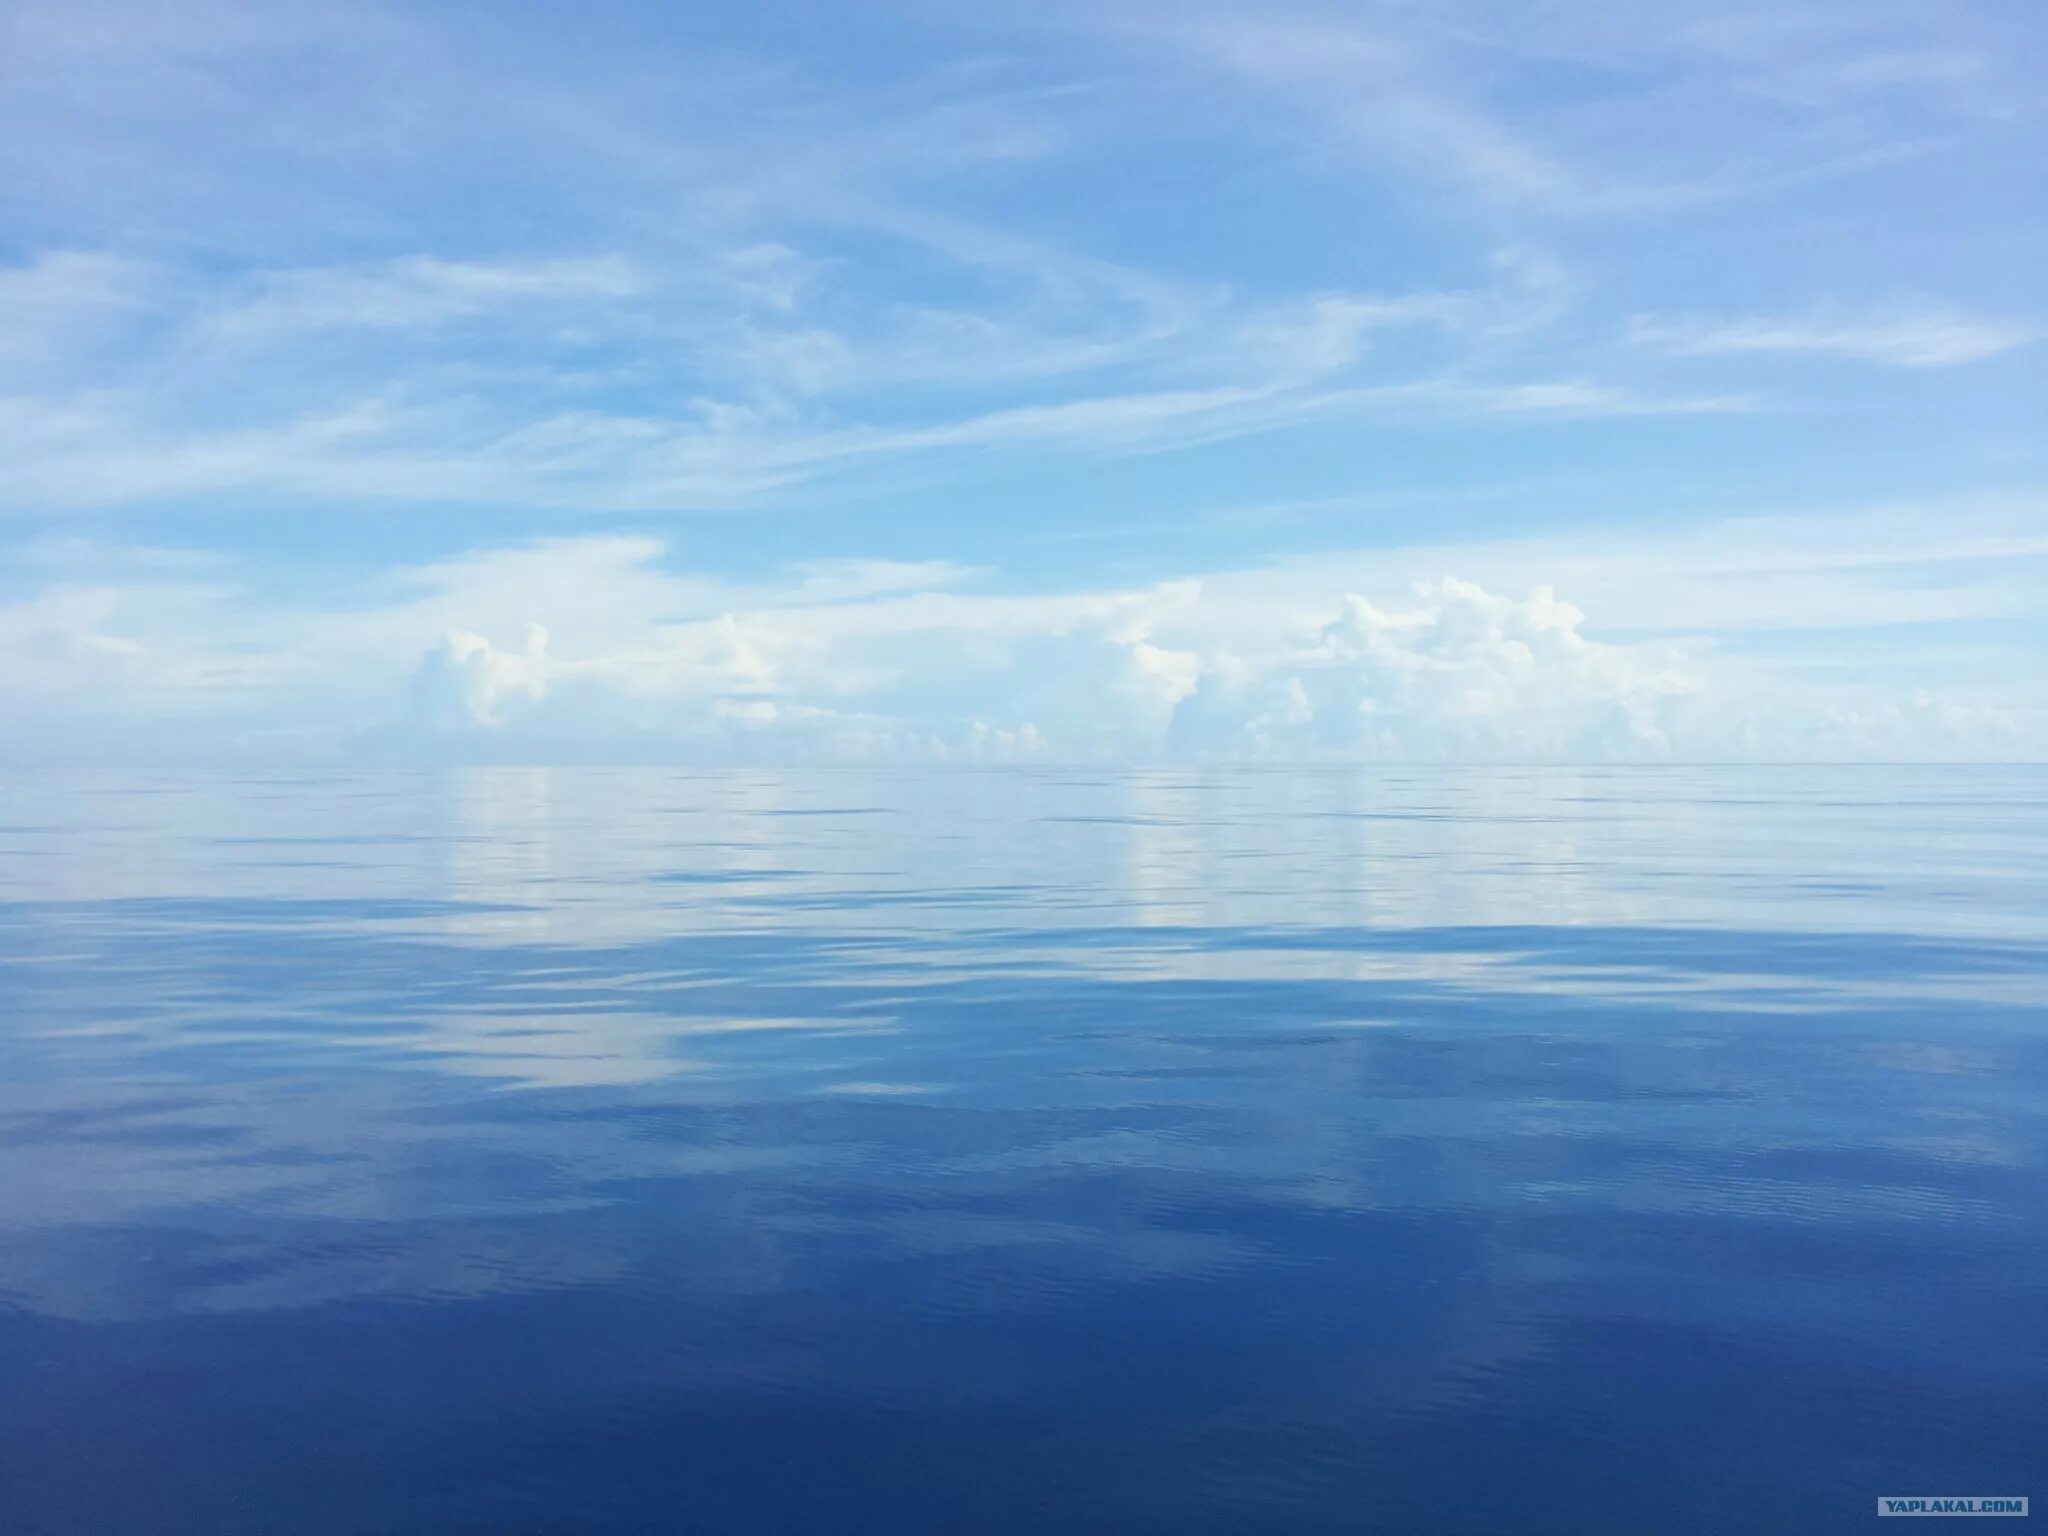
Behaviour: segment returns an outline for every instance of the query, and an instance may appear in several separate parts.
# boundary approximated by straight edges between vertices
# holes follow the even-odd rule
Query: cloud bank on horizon
[[[697,7],[21,0],[0,25],[0,762],[2039,759],[2048,755],[2048,205],[2041,196],[2048,22],[2030,3],[1343,4],[829,5],[813,0]]]

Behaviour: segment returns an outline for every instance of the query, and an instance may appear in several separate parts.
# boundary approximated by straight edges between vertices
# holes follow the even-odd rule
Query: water
[[[0,782],[0,1531],[23,1532],[1003,1531],[1796,1532],[1865,1529],[1880,1494],[2048,1494],[2048,770],[1676,769],[1629,771],[466,772],[442,776],[26,776]]]

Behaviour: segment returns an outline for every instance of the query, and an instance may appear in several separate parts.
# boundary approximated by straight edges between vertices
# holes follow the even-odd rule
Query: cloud
[[[911,561],[852,558],[802,562],[793,569],[799,580],[794,589],[781,595],[781,600],[790,603],[831,603],[891,593],[940,590],[982,573],[949,560]]]
[[[572,408],[506,422],[501,409],[470,395],[406,400],[372,395],[224,429],[158,421],[145,401],[97,392],[69,400],[0,397],[0,509],[171,505],[198,496],[264,496],[302,511],[352,501],[608,512],[751,506],[817,483],[853,484],[887,466],[957,467],[978,452],[1000,451],[1014,458],[1080,458],[1162,452],[1324,422],[1470,421],[1525,414],[1580,419],[1722,414],[1755,409],[1751,395],[1661,395],[1571,378],[1489,384],[1443,378],[1323,388],[1300,376],[1236,385],[1090,395],[907,424],[812,425],[775,408],[699,399],[679,417]]]
[[[548,634],[542,625],[528,624],[520,650],[501,650],[485,637],[462,629],[449,632],[422,660],[410,688],[410,718],[418,725],[439,730],[475,725],[489,727],[502,724],[504,707],[518,700],[540,701],[546,697],[549,679]]]
[[[415,761],[871,760],[880,758],[1585,760],[1781,756],[1803,751],[1960,756],[2048,748],[2039,688],[1767,667],[1727,642],[1755,619],[1741,604],[1745,585],[1789,579],[1701,537],[1674,545],[1668,559],[1707,573],[1659,637],[1601,638],[1581,608],[1546,586],[1517,586],[1517,573],[1553,562],[1629,619],[1628,595],[1644,582],[1671,583],[1640,552],[1602,564],[1536,545],[1468,549],[1487,579],[1431,577],[1403,590],[1393,575],[1458,551],[1361,552],[1121,589],[987,591],[987,576],[941,561],[813,561],[749,583],[673,567],[661,540],[607,535],[497,548],[385,573],[355,608],[315,610],[269,601],[261,579],[49,548],[43,561],[59,579],[0,611],[0,703],[26,724],[14,747],[55,751],[82,720],[153,761],[175,737],[259,755],[266,743],[339,761],[361,754]],[[1795,568],[1813,557],[1788,544],[1777,553],[1808,604],[1868,573]],[[121,583],[89,586],[60,579],[65,560],[124,570]],[[1988,534],[1953,545],[1964,570],[1985,550],[2022,550]],[[1922,540],[1913,559],[1922,583],[1941,551]]]
[[[565,10],[486,27],[377,0],[271,7],[245,0],[21,0],[0,13],[0,189],[14,232],[0,270],[0,513],[27,538],[0,552],[0,698],[13,751],[96,720],[147,758],[175,739],[344,755],[372,736],[423,756],[1430,755],[1760,753],[1836,740],[1844,752],[2021,750],[2039,715],[2039,498],[1990,518],[1976,499],[2039,465],[2038,435],[2006,368],[1944,373],[2030,341],[2034,298],[2009,255],[2037,244],[2037,214],[2007,194],[2040,159],[2040,29],[2004,13],[1767,0],[1507,7],[1480,1],[1049,0],[1036,8],[962,7],[905,34],[882,8],[839,8],[822,28],[734,8],[712,35],[654,13],[629,35]],[[1867,500],[1910,482],[1928,505],[1897,518],[1801,508],[1807,486]],[[1316,509],[1231,522],[1211,501]],[[1673,356],[1726,358],[1704,387]],[[1799,355],[1902,371],[1785,366]],[[1711,508],[1794,508],[1713,523]]]
[[[147,659],[147,647],[140,641],[115,630],[120,595],[112,588],[57,584],[20,603],[0,608],[0,686],[6,693],[62,696],[81,686],[104,688],[130,674]]]
[[[0,510],[135,509],[171,516],[203,497],[313,517],[357,502],[603,513],[793,504],[826,491],[965,477],[986,464],[1162,453],[1292,429],[1533,414],[1613,419],[1730,408],[1602,380],[1599,362],[1516,351],[1560,318],[1569,284],[1528,248],[1503,261],[1495,241],[1440,265],[1431,282],[1333,283],[1259,271],[1223,278],[1192,260],[1113,260],[1045,232],[1059,221],[987,210],[951,185],[961,166],[1030,163],[1075,151],[1060,125],[1077,103],[1127,134],[1110,94],[996,73],[985,87],[962,90],[943,72],[899,94],[812,92],[777,70],[725,78],[693,57],[673,80],[630,72],[638,87],[515,51],[470,60],[463,38],[401,13],[311,10],[298,27],[230,2],[211,7],[206,37],[181,38],[145,5],[131,8],[149,44],[31,5],[24,43],[49,61],[50,114],[23,127],[55,158],[117,141],[145,190],[183,175],[206,183],[194,211],[239,193],[265,215],[253,228],[195,211],[138,257],[63,245],[0,275],[0,318],[25,313],[13,347],[56,370],[0,379]],[[1167,32],[1259,70],[1308,70],[1333,99],[1388,100],[1418,161],[1463,156],[1487,184],[1547,183],[1449,82],[1420,41],[1203,15]],[[348,91],[279,103],[273,66],[310,57],[364,87],[359,113],[341,110]],[[133,109],[68,87],[97,49],[140,74]],[[76,189],[51,191],[58,227],[133,229]],[[188,118],[207,123],[206,153],[171,154],[148,129]],[[187,114],[186,51],[219,77]],[[463,201],[480,184],[497,205],[535,210],[511,224]],[[293,133],[242,133],[279,112]],[[445,222],[444,201],[477,215]]]
[[[1637,344],[1675,355],[1692,357],[1749,354],[1817,354],[1913,369],[1952,367],[1982,360],[2032,342],[2039,330],[2010,321],[1967,316],[1953,311],[1925,310],[1843,321],[1819,317],[1797,320],[1750,319],[1716,320],[1697,317],[1638,316],[1632,326],[1631,339]]]
[[[1424,8],[1380,2],[1338,6],[1293,0],[1252,7],[1194,1],[1173,5],[1132,3],[1075,7],[1093,29],[1205,74],[1205,97],[1219,79],[1259,98],[1320,150],[1347,157],[1477,217],[1522,223],[1673,216],[1735,199],[1760,200],[1790,188],[1856,176],[2024,110],[2027,48],[2003,60],[1907,10],[1815,6],[1590,4],[1568,10],[1451,3]]]
[[[1542,587],[1523,600],[1491,593],[1471,582],[1445,578],[1417,585],[1408,604],[1387,608],[1359,595],[1347,595],[1311,639],[1259,667],[1236,660],[1215,669],[1215,699],[1191,711],[1178,736],[1179,745],[1236,755],[1489,759],[1507,757],[1555,759],[1660,756],[1670,749],[1664,718],[1669,706],[1699,689],[1682,655],[1668,649],[1601,644],[1582,635],[1583,613]]]
[[[482,261],[413,256],[361,268],[319,268],[267,273],[258,280],[254,296],[230,303],[200,320],[198,339],[205,342],[283,340],[317,329],[416,329],[496,312],[552,304],[587,304],[632,297],[644,291],[648,281],[632,262],[615,255],[587,257]]]
[[[2025,492],[1864,507],[1788,507],[1717,519],[1660,519],[1588,531],[1540,531],[1406,544],[1398,549],[1328,550],[1210,576],[1204,585],[1211,606],[1244,617],[1232,625],[1254,631],[1272,606],[1318,603],[1335,582],[1387,602],[1425,572],[1454,569],[1489,589],[1516,590],[1544,581],[1571,595],[1609,633],[1666,637],[1711,636],[1758,651],[1802,632],[1857,631],[1889,637],[1876,651],[1898,661],[1916,630],[2013,621],[2041,614],[2048,578],[2048,494]]]
[[[1450,178],[1485,196],[1546,203],[1574,195],[1571,172],[1530,141],[1510,130],[1440,79],[1434,61],[1386,27],[1371,29],[1264,13],[1253,18],[1225,11],[1194,11],[1153,28],[1133,29],[1156,43],[1190,53],[1213,66],[1319,112],[1350,141],[1408,171]]]
[[[103,252],[52,250],[41,252],[20,265],[0,266],[0,388],[7,377],[41,377],[75,358],[77,348],[100,346],[147,309],[156,277],[149,264]]]

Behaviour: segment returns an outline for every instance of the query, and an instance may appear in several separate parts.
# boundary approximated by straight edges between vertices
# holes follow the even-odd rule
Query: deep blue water
[[[0,1532],[1806,1532],[1868,1529],[1879,1495],[2048,1493],[2048,770],[1672,769],[1629,771],[462,772],[440,776],[27,776],[0,780]]]

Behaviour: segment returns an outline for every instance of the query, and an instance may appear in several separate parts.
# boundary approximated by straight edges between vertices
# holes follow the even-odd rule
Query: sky
[[[382,763],[2044,760],[2048,728],[2048,15],[2035,0],[1434,0],[938,3],[934,0],[356,4],[311,0],[14,0],[0,12],[0,764],[227,765]]]

